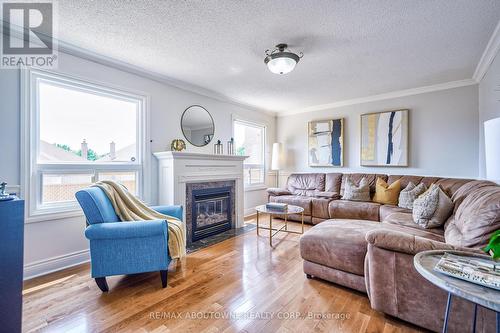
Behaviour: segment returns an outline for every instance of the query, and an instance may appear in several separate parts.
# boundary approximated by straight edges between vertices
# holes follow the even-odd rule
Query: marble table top
[[[298,206],[292,205],[288,205],[288,206],[287,210],[283,211],[274,209],[268,209],[265,205],[261,205],[256,207],[257,212],[272,214],[298,214],[303,212],[304,210],[303,208]]]
[[[474,254],[458,251],[450,251],[434,250],[432,251],[425,251],[417,254],[414,258],[414,264],[415,268],[425,279],[442,289],[450,293],[500,313],[500,291],[446,275],[432,270],[445,252],[455,254],[488,259],[489,257],[485,255]]]

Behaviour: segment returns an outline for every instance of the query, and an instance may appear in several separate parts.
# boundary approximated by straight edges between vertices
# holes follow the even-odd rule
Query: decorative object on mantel
[[[235,151],[234,150],[234,138],[232,138],[228,141],[227,150],[227,154],[230,155],[234,155]]]
[[[268,68],[272,73],[279,74],[286,74],[290,72],[294,69],[296,65],[303,56],[302,51],[298,54],[292,52],[288,49],[288,45],[284,43],[281,43],[276,45],[275,49],[265,51],[266,56],[264,61]]]
[[[309,122],[308,131],[308,146],[309,166],[314,167],[343,167],[343,145],[344,125],[343,117],[338,119],[313,121]]]
[[[210,143],[215,133],[215,126],[214,121],[210,113],[206,109],[199,105],[191,105],[183,113],[181,119],[181,127],[184,137],[192,144],[198,147],[202,147]]]
[[[500,117],[498,118],[492,119],[484,122],[485,151],[486,173],[486,178],[490,180],[494,181],[500,184],[500,154],[498,153],[500,150]]]
[[[10,195],[10,194],[6,192],[6,188],[7,184],[6,182],[2,182],[1,184],[0,182],[0,201],[6,201],[13,200],[16,198],[15,195]]]
[[[500,259],[500,230],[498,230],[493,233],[487,246],[483,249],[486,253],[490,254],[493,259]]]
[[[185,140],[179,139],[174,139],[171,144],[171,150],[176,151],[181,151],[185,149],[186,149],[186,145],[184,141]]]
[[[361,166],[408,166],[408,109],[397,110],[366,114],[361,115],[361,135],[360,158]]]
[[[279,188],[279,171],[281,168],[281,147],[282,149],[281,143],[273,143],[272,152],[271,166],[271,170],[276,171],[276,187]]]
[[[222,145],[221,140],[217,140],[217,142],[218,143],[214,144],[214,154],[218,155],[222,155],[223,153],[223,143]]]

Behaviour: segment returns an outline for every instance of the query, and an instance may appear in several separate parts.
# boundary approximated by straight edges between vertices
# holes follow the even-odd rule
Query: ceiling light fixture
[[[265,51],[266,56],[264,61],[268,68],[272,73],[279,74],[286,74],[290,72],[294,69],[296,65],[303,56],[303,53],[301,52],[297,54],[290,51],[287,44],[282,43],[277,45],[276,45],[275,49]]]

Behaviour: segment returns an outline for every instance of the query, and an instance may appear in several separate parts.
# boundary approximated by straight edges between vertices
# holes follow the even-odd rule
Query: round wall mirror
[[[181,120],[181,126],[184,137],[192,144],[199,147],[207,145],[213,138],[215,130],[215,127],[213,119],[209,112],[204,108],[198,105],[193,105],[184,110]]]

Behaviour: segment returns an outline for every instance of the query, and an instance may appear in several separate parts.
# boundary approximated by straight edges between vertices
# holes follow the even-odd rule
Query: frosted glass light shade
[[[292,71],[295,67],[297,63],[294,59],[287,57],[278,57],[271,60],[267,63],[268,68],[272,73],[279,74],[286,74]]]
[[[280,170],[281,168],[281,143],[273,143],[272,154],[271,166],[271,170]]]
[[[498,182],[500,183],[500,117],[498,118],[492,119],[484,122],[485,153],[486,171],[486,175],[487,179]]]

